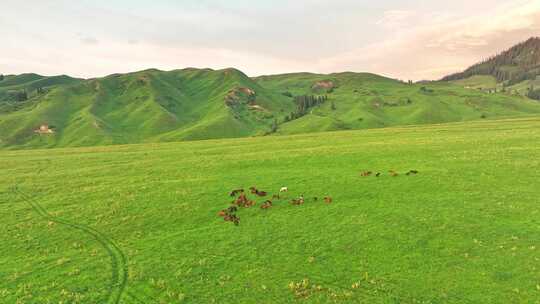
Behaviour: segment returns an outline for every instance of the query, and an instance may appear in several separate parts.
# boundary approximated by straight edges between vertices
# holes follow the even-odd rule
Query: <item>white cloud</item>
[[[540,1],[513,1],[502,6],[487,10],[483,13],[473,17],[457,18],[450,16],[441,15],[430,22],[422,22],[421,25],[396,30],[394,36],[381,42],[339,54],[321,61],[318,69],[325,72],[346,69],[361,70],[379,73],[402,79],[437,79],[447,74],[459,71],[480,60],[510,47],[514,44],[540,34]],[[390,18],[384,18],[380,25],[395,25],[395,19],[403,24],[410,14],[400,13],[389,13]],[[431,18],[416,16],[421,20],[427,20]]]
[[[511,0],[500,6],[493,4],[501,0],[477,0],[471,9],[461,11],[444,9],[450,6],[433,1],[420,6],[416,0],[410,0],[416,5],[397,7],[388,1],[338,0],[330,5],[325,0],[280,1],[279,5],[261,2],[200,0],[189,7],[171,2],[161,2],[147,6],[133,5],[139,9],[132,11],[117,3],[113,5],[95,4],[99,0],[75,2],[64,0],[38,1],[5,0],[4,13],[0,17],[0,34],[3,43],[0,52],[0,72],[7,73],[35,72],[45,74],[70,74],[75,76],[92,77],[149,68],[172,69],[189,66],[219,68],[233,66],[253,75],[299,71],[336,72],[348,70],[372,72],[403,79],[434,79],[463,68],[531,36],[540,34],[540,1]],[[456,0],[454,7],[463,5],[469,0]],[[159,3],[170,5],[159,8]],[[149,12],[145,7],[155,9]]]
[[[81,42],[85,44],[92,45],[100,44],[99,43],[99,42],[96,38],[92,37],[83,37],[82,39],[81,37]]]
[[[382,18],[377,21],[376,24],[381,26],[385,28],[392,29],[399,28],[409,24],[417,14],[416,12],[408,10],[391,10],[389,11],[385,11]]]
[[[4,51],[10,54],[9,61],[3,61],[0,57],[0,71],[17,71],[17,73],[32,72],[47,75],[64,74],[87,78],[103,76],[115,73],[122,73],[154,68],[165,70],[188,67],[206,68],[211,67],[216,69],[231,67],[237,68],[251,75],[297,71],[302,68],[296,61],[277,58],[255,53],[234,51],[226,48],[206,48],[202,47],[182,48],[152,44],[138,41],[121,43],[101,39],[98,46],[76,44],[63,46],[61,53],[57,48],[49,46],[42,46],[38,52],[34,52],[32,46],[4,46]]]

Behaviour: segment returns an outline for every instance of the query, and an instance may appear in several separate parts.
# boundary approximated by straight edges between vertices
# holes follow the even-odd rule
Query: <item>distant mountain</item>
[[[475,76],[490,76],[494,77],[495,81],[507,87],[514,86],[524,82],[536,81],[540,73],[540,38],[534,37],[516,45],[509,49],[499,54],[470,67],[463,72],[450,75],[443,78],[442,81],[450,81],[463,80]]]
[[[42,78],[38,76],[10,76],[0,83],[4,98],[0,102],[0,146],[27,146],[31,147],[80,146],[153,141],[164,141],[245,136],[259,134],[269,130],[274,118],[280,118],[295,107],[289,98],[261,87],[240,71],[233,69],[215,71],[208,69],[186,69],[167,72],[150,70],[127,74],[117,74],[95,79],[68,81],[63,85],[51,86],[39,91],[34,84]],[[46,124],[54,132],[45,136],[36,132],[39,126]],[[7,87],[13,92],[25,92],[29,96],[9,97],[14,95],[2,89]]]
[[[73,78],[65,75],[48,77],[30,73],[28,74],[0,76],[0,114],[5,106],[6,108],[6,103],[26,100],[37,94],[38,91],[43,93],[56,87],[71,84],[80,83],[82,79]]]
[[[34,74],[9,75],[0,80],[0,148],[37,148],[99,145],[240,137],[275,134],[290,134],[323,131],[373,128],[389,126],[436,123],[535,114],[540,114],[540,104],[524,97],[505,94],[491,94],[446,82],[406,83],[372,74],[347,72],[326,75],[305,73],[265,76],[251,78],[233,68],[220,70],[190,68],[171,71],[148,70],[126,74],[117,74],[95,79],[78,79],[65,76],[46,77]]]

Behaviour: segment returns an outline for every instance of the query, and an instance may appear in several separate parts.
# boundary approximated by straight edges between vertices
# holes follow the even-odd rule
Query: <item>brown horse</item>
[[[244,191],[244,189],[237,189],[232,191],[231,191],[229,195],[231,196],[229,197],[234,197],[238,195],[238,193],[243,193]]]
[[[260,208],[263,209],[268,209],[272,207],[272,201],[268,200],[266,201],[262,204]]]

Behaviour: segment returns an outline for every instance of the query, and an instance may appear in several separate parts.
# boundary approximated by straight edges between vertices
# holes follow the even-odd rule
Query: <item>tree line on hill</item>
[[[29,89],[25,88],[18,90],[6,90],[5,95],[9,101],[23,102],[24,101],[28,100],[30,97]],[[40,95],[46,93],[46,89],[42,87],[38,87],[36,88],[35,89],[35,95]],[[0,75],[0,82],[5,80],[6,79],[5,75],[1,74]]]
[[[26,90],[22,90],[20,91],[13,91],[9,92],[9,98],[12,100],[20,102],[28,100],[28,94]]]
[[[525,80],[530,80],[534,79],[540,74],[540,70],[538,67],[540,63],[540,38],[532,38],[503,52],[482,61],[470,67],[463,72],[444,77],[442,80],[449,81],[463,79],[476,75],[493,75],[497,80],[497,82],[506,82],[507,85],[513,85],[521,82]]]
[[[7,91],[7,98],[9,101],[22,102],[26,101],[30,98],[30,94],[26,88],[25,89],[17,90],[13,90]],[[42,88],[43,87],[39,87],[35,89],[35,94],[32,96],[39,95],[46,93],[46,89]]]
[[[320,96],[313,95],[309,95],[293,96],[290,92],[286,92],[282,94],[289,97],[294,97],[294,101],[297,106],[296,110],[288,115],[284,117],[284,122],[288,122],[301,117],[307,114],[309,109],[313,108],[324,103],[328,98],[326,95],[318,95]],[[278,120],[275,118],[271,124],[270,131],[264,134],[269,134],[277,132],[279,125]],[[332,101],[331,109],[336,110],[335,105]]]
[[[301,117],[307,114],[309,109],[322,104],[328,99],[327,95],[322,95],[318,96],[312,95],[303,95],[294,97],[294,100],[297,106],[296,110],[285,117],[285,121],[290,121]],[[335,109],[335,106],[332,108]]]

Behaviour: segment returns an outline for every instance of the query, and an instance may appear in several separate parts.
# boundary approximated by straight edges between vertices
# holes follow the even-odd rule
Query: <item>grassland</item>
[[[483,90],[496,90],[500,92],[504,90],[508,93],[516,95],[526,96],[531,88],[536,88],[540,87],[540,76],[536,79],[532,80],[525,80],[516,84],[508,86],[504,86],[502,82],[497,83],[496,78],[492,76],[488,75],[476,75],[468,78],[452,81],[451,83],[462,86],[465,88]]]
[[[490,75],[475,75],[468,78],[452,81],[452,83],[466,87],[474,89],[501,89],[502,85],[498,85],[496,78]]]
[[[523,95],[527,95],[529,91],[530,88],[534,88],[536,89],[540,87],[540,77],[535,78],[537,79],[531,80],[527,80],[517,84],[509,87],[508,89]]]
[[[302,135],[100,147],[10,151],[0,151],[0,244],[0,303],[398,303],[540,303],[540,226],[539,217],[540,117],[507,120],[488,120],[460,123],[307,134]],[[272,209],[264,211],[257,207],[239,210],[240,226],[235,226],[220,219],[216,212],[228,206],[230,189],[253,185],[270,192],[287,185],[290,199],[304,193],[307,202],[299,207],[276,201]],[[421,172],[415,176],[388,177],[387,169],[404,173],[412,168]],[[362,169],[385,173],[380,178],[358,176]],[[311,201],[311,197],[333,196],[333,204]]]

